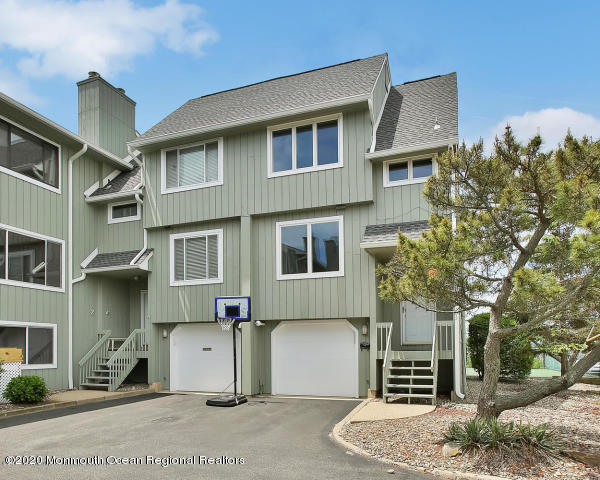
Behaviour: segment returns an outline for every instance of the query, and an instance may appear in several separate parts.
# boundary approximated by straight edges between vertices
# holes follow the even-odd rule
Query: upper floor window
[[[170,285],[175,286],[219,283],[223,283],[223,229],[192,232],[170,235]]]
[[[0,321],[0,348],[17,348],[23,350],[23,360],[22,369],[56,368],[57,364],[56,359],[56,324],[38,323],[12,322]]]
[[[9,174],[59,193],[60,182],[59,165],[60,150],[58,146],[24,129],[0,119],[0,170]]]
[[[110,224],[141,220],[141,206],[135,201],[129,201],[127,202],[123,202],[113,203],[108,205],[108,223]]]
[[[342,216],[283,222],[276,223],[277,269],[277,280],[343,276],[344,270],[343,221]]]
[[[33,288],[63,291],[64,254],[63,256],[64,243],[62,240],[54,239],[37,234],[33,234],[16,228],[0,225],[0,283],[18,285]]]
[[[385,187],[398,185],[418,183],[424,183],[435,172],[435,164],[434,159],[430,158],[420,158],[401,160],[391,160],[385,161],[383,171],[384,179],[383,179]]]
[[[343,151],[342,114],[336,115],[271,127],[268,128],[268,165],[269,177],[286,175],[324,169],[334,168],[343,166]]]
[[[223,140],[220,138],[200,143],[163,150],[161,163],[162,177],[162,193],[168,193],[203,188],[223,184]]]

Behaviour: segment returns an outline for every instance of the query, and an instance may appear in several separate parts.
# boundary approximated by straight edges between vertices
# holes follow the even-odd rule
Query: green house
[[[4,95],[0,95],[0,347],[24,348],[26,372],[44,377],[51,388],[96,388],[116,390],[126,379],[160,383],[165,390],[211,392],[232,391],[232,342],[215,322],[215,296],[251,296],[253,321],[240,325],[239,386],[245,395],[260,394],[362,397],[379,393],[389,398],[434,400],[438,392],[464,392],[464,330],[461,315],[430,313],[411,304],[386,304],[377,295],[376,265],[391,258],[399,231],[417,239],[427,227],[430,208],[421,195],[425,180],[436,172],[435,154],[455,147],[458,141],[456,74],[452,73],[393,86],[386,54],[278,78],[192,99],[140,136],[135,131],[135,102],[94,72],[78,84],[79,136],[72,133]]]

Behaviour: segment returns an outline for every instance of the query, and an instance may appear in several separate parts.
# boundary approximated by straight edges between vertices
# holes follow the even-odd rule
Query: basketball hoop
[[[217,321],[223,331],[229,331],[231,327],[234,323],[236,320],[235,318],[219,317],[217,317]]]

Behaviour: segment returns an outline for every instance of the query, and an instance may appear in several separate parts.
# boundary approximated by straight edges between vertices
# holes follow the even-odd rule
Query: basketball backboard
[[[250,297],[246,296],[229,296],[225,297],[215,297],[215,318],[223,318],[234,319],[239,322],[245,322],[250,321],[251,313]]]

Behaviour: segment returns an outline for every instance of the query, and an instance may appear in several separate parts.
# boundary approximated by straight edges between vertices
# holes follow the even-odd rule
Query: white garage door
[[[282,321],[271,333],[272,394],[358,397],[358,332],[347,320],[335,320],[331,321]]]
[[[172,391],[233,392],[233,348],[232,331],[223,332],[217,324],[180,324],[172,332],[170,338],[170,387]],[[240,333],[239,329],[236,333],[237,341],[238,377],[238,392],[240,391],[241,379],[240,370],[241,352]]]

